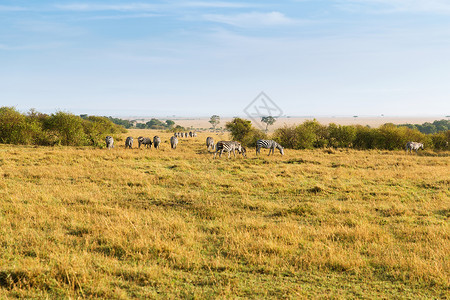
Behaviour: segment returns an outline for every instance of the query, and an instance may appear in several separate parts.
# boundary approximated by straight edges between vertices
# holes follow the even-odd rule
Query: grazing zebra
[[[216,145],[216,151],[214,154],[214,159],[216,158],[217,152],[219,152],[219,156],[220,158],[223,152],[224,151],[228,152],[228,156],[230,159],[231,152],[233,152],[235,158],[236,156],[235,152],[236,150],[240,153],[245,157],[246,155],[246,150],[239,142],[233,141],[219,141]]]
[[[411,154],[412,150],[415,150],[416,154],[420,148],[424,149],[424,147],[422,143],[420,143],[409,141],[406,145],[406,152],[408,152],[408,149]]]
[[[161,140],[158,136],[154,136],[153,141],[154,146],[157,150],[158,149],[161,142]]]
[[[211,137],[207,137],[206,142],[206,144],[208,152],[209,152],[211,148],[213,151],[215,147],[213,138]]]
[[[130,136],[126,138],[125,145],[125,150],[128,146],[131,150],[133,143],[133,137]]]
[[[171,148],[174,149],[176,149],[178,142],[178,140],[176,136],[172,136],[170,139]]]
[[[151,148],[152,142],[150,138],[145,138],[141,136],[139,138],[138,136],[139,149],[142,143],[146,148]]]
[[[184,134],[185,139],[186,138],[188,137],[188,133],[186,131]]]
[[[113,137],[109,136],[106,136],[105,140],[106,142],[106,147],[109,149],[114,148],[114,141]]]
[[[189,134],[189,137],[193,137],[193,132],[191,131],[187,134]]]
[[[258,155],[260,153],[260,149],[262,148],[269,149],[269,153],[268,155],[272,154],[270,153],[274,154],[274,150],[275,148],[279,150],[282,156],[283,154],[284,156],[284,149],[281,145],[276,142],[272,140],[265,140],[261,139],[257,141],[256,151],[256,155]]]

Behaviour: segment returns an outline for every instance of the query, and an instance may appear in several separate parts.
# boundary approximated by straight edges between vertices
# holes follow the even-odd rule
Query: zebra
[[[262,148],[269,149],[269,156],[272,152],[273,155],[274,153],[275,148],[279,150],[282,156],[283,154],[284,156],[284,149],[281,145],[276,142],[272,140],[265,140],[261,139],[257,141],[256,151],[256,155],[260,154],[260,149]]]
[[[214,150],[215,148],[215,146],[214,141],[212,137],[207,137],[206,142],[206,144],[208,152],[210,151],[210,149]]]
[[[406,152],[408,152],[408,149],[411,154],[412,150],[415,150],[416,154],[420,148],[424,149],[424,147],[422,143],[420,143],[409,141],[406,145]]]
[[[170,139],[171,148],[174,149],[176,149],[178,142],[178,140],[176,136],[172,136]]]
[[[126,138],[125,145],[125,150],[128,146],[131,150],[133,143],[133,137],[130,136]]]
[[[193,137],[193,132],[191,131],[187,134],[189,134],[189,137]]]
[[[138,136],[139,149],[142,143],[145,147],[149,148],[150,147],[151,149],[152,143],[151,139],[146,137],[147,138],[145,138],[141,136],[139,138]]]
[[[153,144],[156,149],[158,149],[161,142],[161,140],[158,136],[154,136],[153,140]]]
[[[185,139],[186,138],[188,137],[188,133],[186,131],[184,134]]]
[[[230,159],[231,152],[233,152],[235,158],[236,156],[235,152],[236,150],[245,157],[246,155],[246,150],[239,142],[233,141],[219,141],[216,145],[216,151],[214,154],[214,159],[216,158],[217,152],[219,152],[219,156],[220,158],[223,152],[224,151],[228,152],[228,156]]]
[[[106,147],[109,149],[114,148],[114,141],[113,137],[109,136],[106,136],[105,140],[106,142]]]

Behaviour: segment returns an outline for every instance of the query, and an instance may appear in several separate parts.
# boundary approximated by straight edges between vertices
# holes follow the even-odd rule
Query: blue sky
[[[0,0],[0,106],[13,106],[24,112],[31,108],[50,113],[60,110],[100,115],[191,116],[208,116],[214,114],[225,116],[243,115],[243,110],[262,90],[271,97],[286,115],[296,116],[349,115],[388,115],[393,116],[450,115],[450,0],[370,0],[224,1],[38,1]]]

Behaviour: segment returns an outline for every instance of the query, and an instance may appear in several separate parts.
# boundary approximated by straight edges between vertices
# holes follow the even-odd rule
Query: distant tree
[[[268,127],[269,125],[273,125],[276,121],[276,119],[274,117],[270,116],[265,116],[261,118],[261,122],[266,123],[266,128],[265,130],[267,134],[268,131]]]
[[[108,117],[112,122],[118,125],[120,125],[126,128],[130,128],[133,127],[132,123],[130,121],[121,119],[119,118],[114,118],[110,116],[111,117]]]
[[[151,120],[146,123],[147,128],[154,129],[164,129],[166,126],[166,124],[159,120],[154,118],[151,119]]]
[[[176,132],[186,131],[187,130],[183,127],[179,125],[177,125],[172,129],[175,133]]]
[[[214,130],[216,127],[220,122],[220,116],[216,115],[214,115],[210,118],[209,122],[212,126]]]
[[[166,120],[166,123],[168,128],[172,128],[175,124],[175,122],[171,120]]]

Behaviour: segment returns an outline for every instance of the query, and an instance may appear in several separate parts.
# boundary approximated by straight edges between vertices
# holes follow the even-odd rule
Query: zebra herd
[[[152,141],[149,137],[145,137],[139,136],[138,139],[138,148],[140,149],[141,145],[147,148],[155,147],[153,148],[159,149],[161,142],[161,138],[158,136],[154,136]],[[178,137],[196,137],[198,133],[194,132],[176,132],[170,139],[171,149],[176,149],[178,142]],[[112,136],[106,136],[105,140],[107,149],[114,148],[114,140]],[[130,136],[125,139],[125,149],[129,148],[131,149],[133,145],[134,138]]]
[[[215,149],[214,158],[215,159],[218,152],[220,158],[224,151],[228,153],[228,157],[230,157],[232,152],[235,158],[236,156],[236,151],[246,157],[246,148],[236,141],[220,141],[215,144],[213,137],[207,137],[206,141],[206,145],[208,152]],[[256,142],[256,155],[260,154],[261,148],[269,149],[268,155],[274,154],[275,149],[278,149],[281,155],[284,155],[284,148],[276,142],[272,140],[267,140],[261,139]],[[161,143],[161,138],[157,136],[154,136],[153,141],[149,138],[140,136],[138,139],[139,148],[143,145],[147,148],[151,148],[153,143],[154,148],[158,149]],[[170,139],[170,144],[172,149],[176,149],[178,144],[178,137],[196,137],[198,133],[190,131],[192,132],[176,132]],[[406,153],[414,151],[417,153],[420,148],[424,150],[424,145],[421,143],[409,141],[406,145]],[[110,136],[106,136],[105,142],[108,149],[114,148],[114,139]],[[130,136],[125,139],[125,148],[132,148],[133,144],[133,137]]]
[[[214,157],[215,159],[218,152],[220,158],[224,151],[228,153],[228,157],[230,157],[232,151],[235,158],[236,155],[235,152],[237,151],[245,157],[246,155],[246,148],[242,146],[239,142],[233,141],[220,141],[214,146],[214,141],[212,137],[208,137],[206,140],[207,151],[215,149]],[[284,155],[284,149],[281,145],[276,142],[272,140],[265,140],[261,139],[256,142],[256,155],[260,154],[260,149],[262,148],[269,149],[269,154],[267,155],[274,154],[274,149],[278,149],[281,155]]]
[[[197,133],[194,131],[191,131],[187,132],[175,132],[174,135],[176,137],[183,137],[181,138],[186,137],[184,138],[191,137],[197,137]]]

